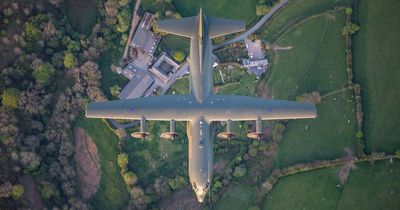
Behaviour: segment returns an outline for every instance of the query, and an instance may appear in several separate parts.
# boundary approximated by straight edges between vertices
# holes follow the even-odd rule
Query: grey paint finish
[[[86,117],[95,118],[130,119],[163,120],[168,121],[173,119],[177,121],[187,121],[187,134],[189,142],[189,176],[191,184],[199,202],[203,202],[212,180],[213,163],[212,140],[210,133],[210,122],[215,121],[224,121],[228,120],[237,121],[263,119],[262,120],[316,118],[316,109],[314,104],[302,103],[280,100],[270,100],[252,97],[242,96],[212,95],[212,46],[210,37],[214,37],[244,30],[244,22],[217,18],[206,18],[200,10],[199,16],[176,20],[166,20],[158,23],[158,30],[169,33],[191,38],[190,59],[190,95],[169,95],[135,99],[90,103],[86,111]]]

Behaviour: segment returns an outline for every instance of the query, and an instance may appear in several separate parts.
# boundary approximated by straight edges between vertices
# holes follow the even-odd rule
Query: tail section
[[[209,38],[213,38],[233,33],[240,32],[245,30],[246,26],[245,22],[243,21],[229,19],[210,17],[207,18],[208,22],[209,32]]]
[[[159,21],[157,23],[157,30],[161,32],[165,32],[170,34],[174,34],[180,36],[191,38],[194,34],[194,28],[196,21],[197,16],[192,16],[194,17],[189,17],[178,19],[174,19]]]
[[[196,35],[202,34],[200,35],[202,36],[207,34],[203,34],[203,31],[208,31],[208,37],[212,38],[238,32],[244,31],[246,26],[245,22],[243,21],[228,19],[221,18],[207,17],[203,14],[201,8],[198,16],[189,17],[178,19],[165,20],[157,22],[157,31],[164,32],[190,38]],[[208,27],[208,30],[204,30],[203,27]]]

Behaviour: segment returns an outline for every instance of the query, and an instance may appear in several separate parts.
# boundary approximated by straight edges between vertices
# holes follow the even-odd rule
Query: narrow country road
[[[272,8],[270,12],[269,12],[260,19],[256,24],[246,31],[240,35],[221,44],[213,46],[213,49],[217,49],[224,46],[240,41],[246,38],[250,35],[256,31],[265,24],[265,22],[271,18],[276,12],[289,2],[289,0],[284,0],[279,3],[273,8]]]
[[[128,55],[128,53],[130,42],[132,38],[137,25],[139,21],[139,16],[137,14],[138,9],[141,2],[141,0],[137,0],[135,4],[135,7],[133,12],[133,16],[131,24],[131,28],[129,34],[127,42],[122,59],[126,59]]]

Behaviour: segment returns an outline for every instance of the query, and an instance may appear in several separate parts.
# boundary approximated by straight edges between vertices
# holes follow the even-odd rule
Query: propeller
[[[170,130],[169,132],[165,132],[160,135],[160,138],[169,139],[173,140],[178,137],[178,134],[176,132],[176,123],[174,119],[173,118],[170,122]]]
[[[261,140],[262,136],[263,138],[262,125],[262,121],[260,117],[258,117],[256,121],[256,130],[255,132],[251,132],[247,134],[247,137],[253,139]]]
[[[229,119],[227,122],[226,132],[222,132],[218,134],[218,137],[222,139],[228,140],[232,139],[235,135],[236,134],[232,132],[231,127],[232,121]]]
[[[140,121],[140,130],[139,132],[135,132],[130,135],[134,138],[138,138],[144,140],[151,135],[147,132],[146,131],[146,120],[144,116],[143,116]]]

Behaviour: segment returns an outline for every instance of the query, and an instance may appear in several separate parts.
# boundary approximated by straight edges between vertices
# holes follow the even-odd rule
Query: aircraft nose
[[[205,202],[204,201],[204,199],[206,195],[205,193],[196,193],[197,200],[201,203]]]

